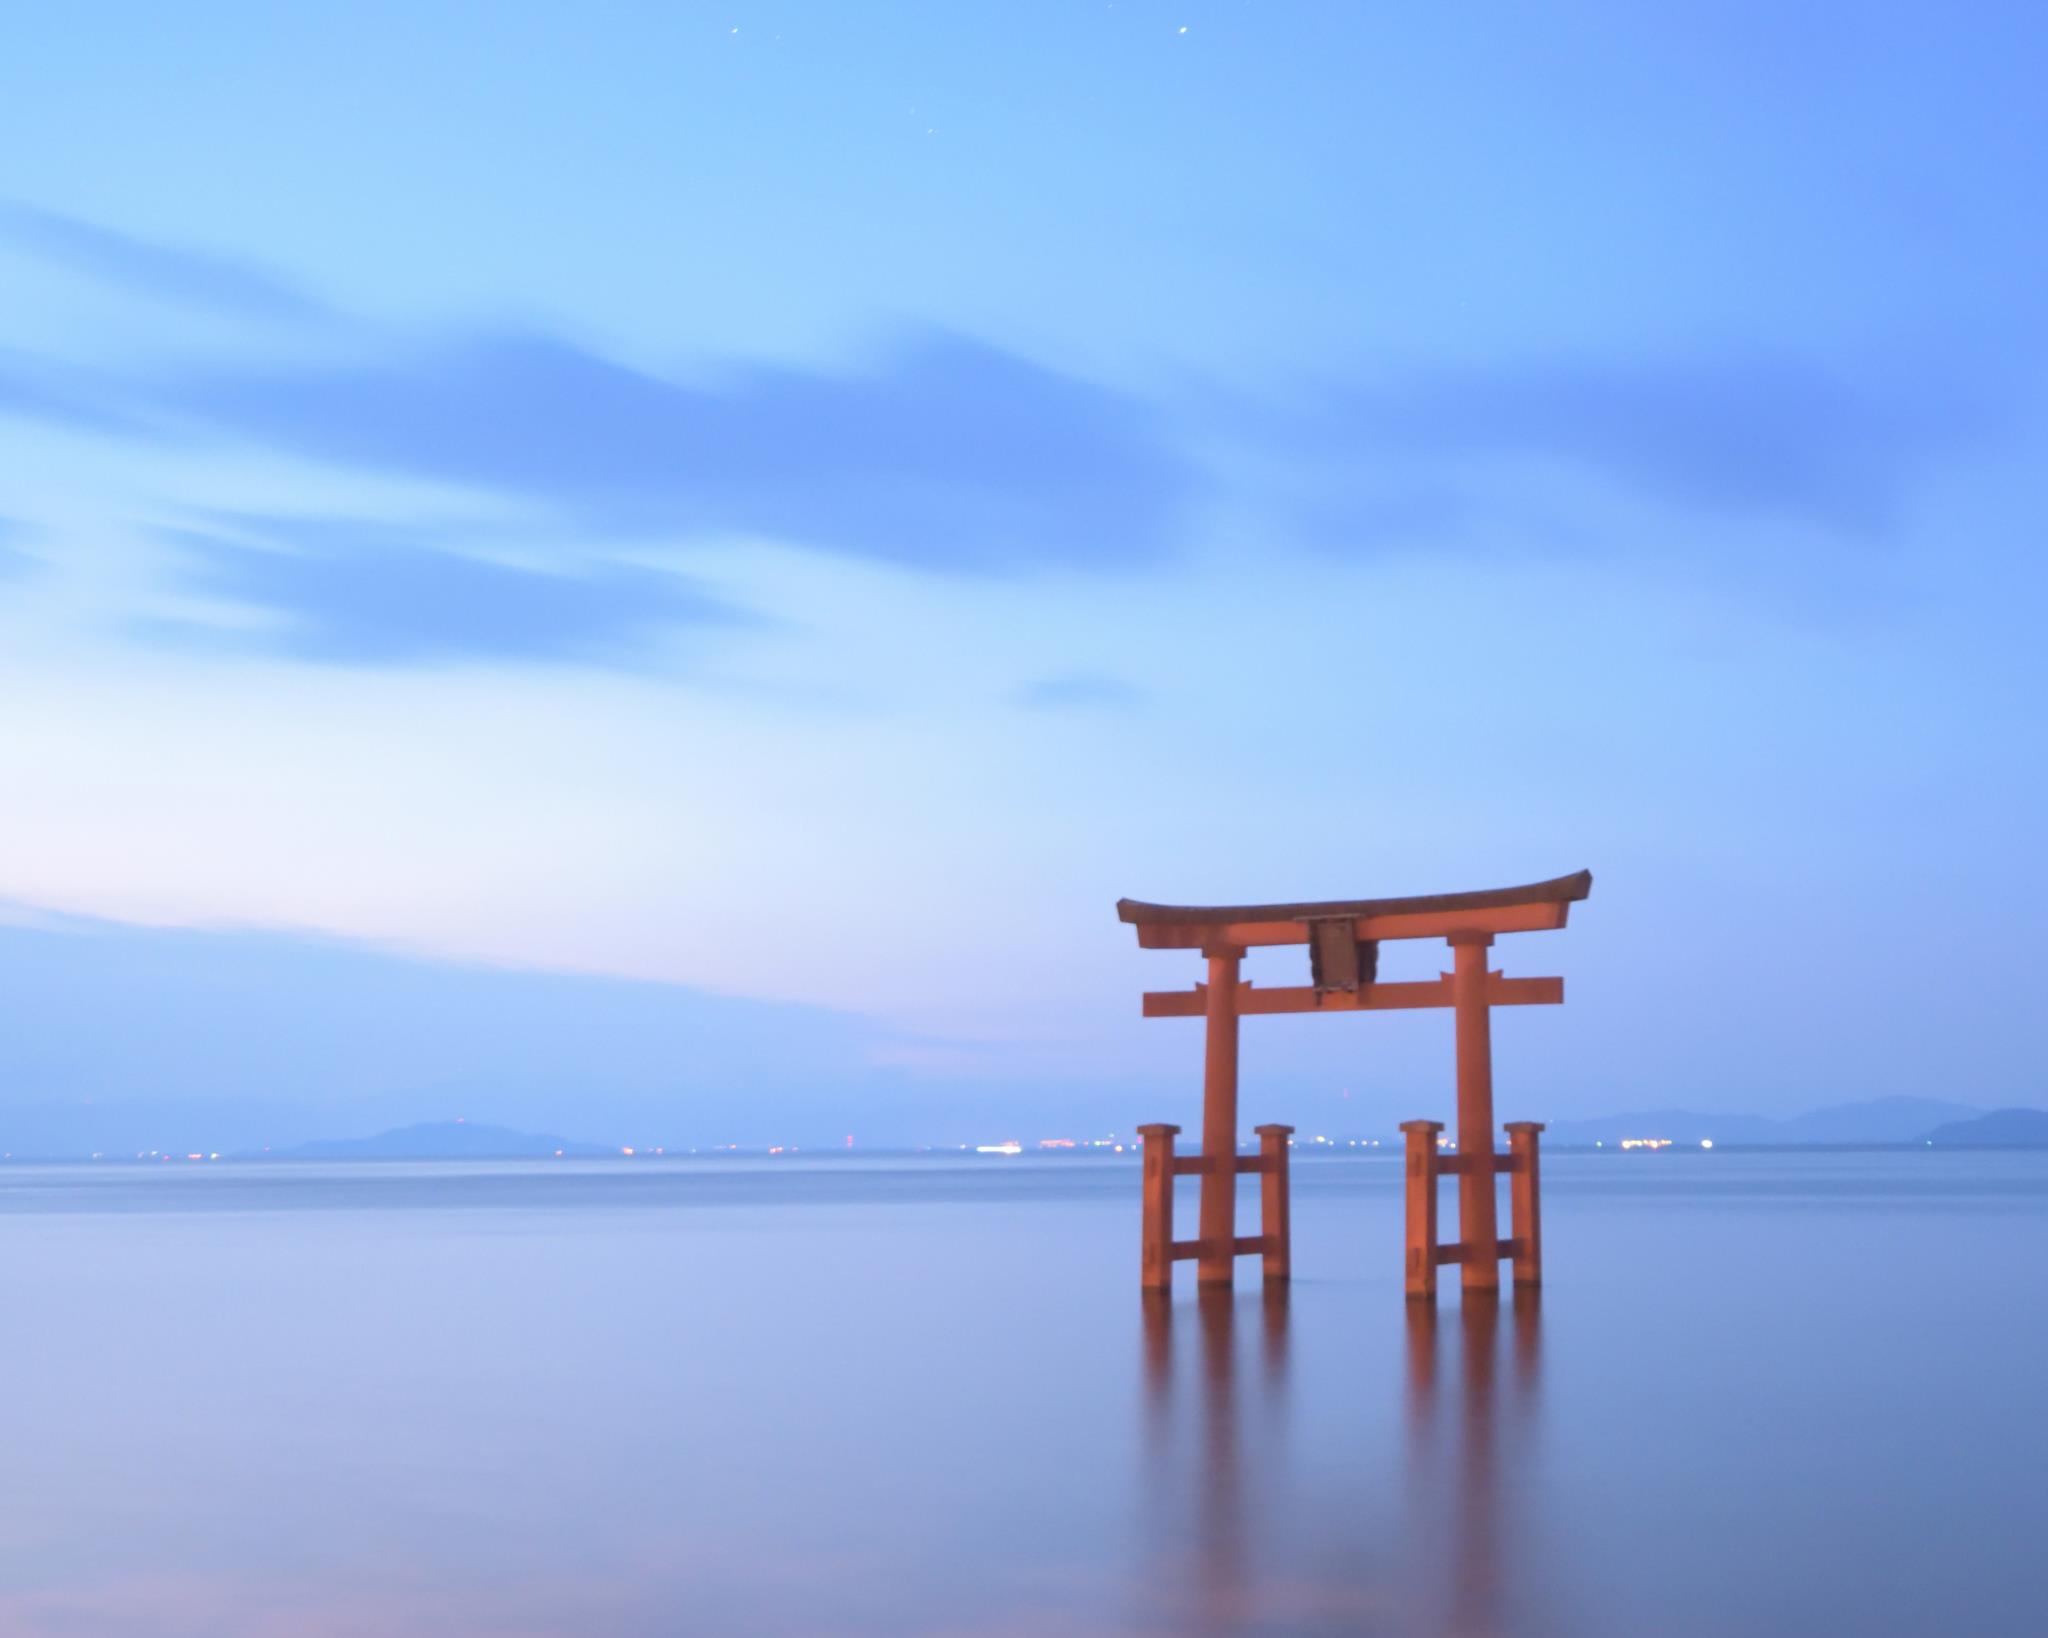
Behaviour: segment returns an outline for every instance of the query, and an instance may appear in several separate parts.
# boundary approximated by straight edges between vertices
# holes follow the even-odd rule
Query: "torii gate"
[[[1237,1255],[1261,1255],[1266,1280],[1285,1280],[1291,1273],[1287,1125],[1261,1125],[1259,1157],[1237,1155],[1238,1018],[1250,1014],[1450,1007],[1455,1011],[1457,1128],[1456,1155],[1439,1153],[1440,1121],[1406,1121],[1406,1290],[1410,1297],[1435,1297],[1437,1266],[1457,1262],[1465,1290],[1498,1290],[1500,1258],[1512,1259],[1516,1284],[1537,1285],[1541,1278],[1538,1122],[1508,1123],[1509,1154],[1494,1151],[1490,1007],[1563,1002],[1562,978],[1510,978],[1488,970],[1486,952],[1497,934],[1564,928],[1570,906],[1591,893],[1590,871],[1522,887],[1418,897],[1245,906],[1183,907],[1119,900],[1119,919],[1136,927],[1141,948],[1200,949],[1208,960],[1208,982],[1189,991],[1145,993],[1144,1017],[1205,1017],[1206,1031],[1202,1155],[1175,1158],[1175,1124],[1145,1124],[1141,1285],[1148,1290],[1169,1290],[1174,1261],[1197,1258],[1200,1283],[1229,1284]],[[1378,945],[1383,940],[1439,937],[1453,949],[1453,971],[1431,982],[1378,982]],[[1239,979],[1239,962],[1249,946],[1308,944],[1312,979],[1309,986],[1259,990]],[[1173,1180],[1181,1174],[1201,1176],[1198,1239],[1178,1242],[1172,1239]],[[1254,1238],[1235,1235],[1236,1178],[1246,1171],[1262,1175],[1262,1233]],[[1437,1240],[1436,1181],[1444,1173],[1459,1177],[1459,1242],[1442,1246]],[[1511,1176],[1511,1236],[1498,1236],[1495,1176]]]

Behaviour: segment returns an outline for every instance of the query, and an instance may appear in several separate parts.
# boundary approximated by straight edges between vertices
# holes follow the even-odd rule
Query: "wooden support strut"
[[[1266,1123],[1254,1128],[1262,1146],[1257,1168],[1261,1174],[1261,1250],[1263,1254],[1263,1278],[1268,1283],[1291,1279],[1291,1232],[1289,1156],[1288,1142],[1295,1128],[1286,1124]]]
[[[1438,1260],[1438,1207],[1436,1186],[1440,1163],[1438,1139],[1444,1127],[1441,1122],[1414,1119],[1400,1124],[1405,1137],[1405,1237],[1404,1284],[1408,1298],[1435,1298],[1435,1271]]]
[[[1439,1147],[1443,1123],[1421,1120],[1405,1122],[1406,1233],[1404,1283],[1407,1296],[1433,1300],[1436,1292],[1435,1269],[1451,1263],[1464,1269],[1468,1288],[1475,1285],[1470,1271],[1482,1265],[1494,1273],[1497,1290],[1499,1261],[1511,1261],[1516,1286],[1535,1287],[1541,1285],[1540,1177],[1539,1140],[1542,1122],[1507,1122],[1509,1152],[1445,1153]],[[1439,1241],[1437,1181],[1447,1174],[1464,1179],[1483,1178],[1488,1186],[1501,1173],[1510,1176],[1511,1234],[1482,1252],[1469,1236],[1451,1244]]]
[[[1177,1124],[1153,1123],[1139,1126],[1137,1131],[1143,1143],[1141,1232],[1141,1289],[1148,1291],[1170,1291],[1173,1253],[1173,1180],[1177,1168],[1174,1156],[1174,1139],[1181,1129]]]
[[[1514,1283],[1520,1287],[1539,1287],[1542,1279],[1542,1249],[1541,1245],[1539,1135],[1545,1128],[1541,1122],[1518,1121],[1505,1124],[1510,1146],[1510,1193]]]
[[[1182,1128],[1171,1123],[1151,1123],[1136,1128],[1142,1141],[1141,1288],[1149,1292],[1170,1292],[1172,1264],[1183,1259],[1234,1266],[1236,1256],[1261,1255],[1265,1280],[1276,1283],[1291,1278],[1291,1237],[1289,1143],[1294,1127],[1268,1123],[1255,1128],[1261,1143],[1261,1154],[1228,1156],[1229,1165],[1219,1170],[1211,1156],[1177,1156],[1174,1141]],[[1173,1239],[1173,1180],[1180,1176],[1198,1176],[1207,1182],[1221,1175],[1234,1189],[1236,1177],[1249,1174],[1261,1176],[1261,1234],[1238,1237],[1233,1229],[1221,1243],[1205,1235],[1189,1240]]]

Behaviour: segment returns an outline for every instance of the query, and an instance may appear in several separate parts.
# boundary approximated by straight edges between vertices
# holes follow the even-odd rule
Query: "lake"
[[[0,1632],[13,1635],[879,1634],[2035,1634],[2048,1629],[2047,1154],[1908,1151],[1546,1154],[1546,1288],[1539,1300],[1462,1305],[1450,1270],[1436,1309],[1402,1299],[1399,1165],[1392,1148],[1368,1156],[1296,1154],[1292,1288],[1267,1294],[1248,1258],[1233,1296],[1197,1299],[1187,1264],[1170,1306],[1138,1295],[1138,1174],[1134,1158],[867,1157],[466,1164],[194,1164],[0,1168],[8,1423],[0,1471]]]

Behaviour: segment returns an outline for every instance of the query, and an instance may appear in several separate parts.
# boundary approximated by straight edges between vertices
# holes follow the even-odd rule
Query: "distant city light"
[[[998,1144],[976,1145],[976,1152],[986,1154],[1020,1155],[1023,1151],[1021,1143],[1011,1140]]]
[[[1713,1140],[1709,1139],[1702,1139],[1700,1142],[1700,1148],[1709,1150],[1714,1147]]]

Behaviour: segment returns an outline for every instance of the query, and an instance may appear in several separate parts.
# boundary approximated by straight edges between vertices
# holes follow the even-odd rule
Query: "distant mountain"
[[[1996,1110],[1973,1119],[1952,1121],[1938,1126],[1925,1133],[1925,1141],[1936,1146],[1992,1147],[2048,1147],[2048,1110],[2016,1107]]]
[[[1935,1127],[1945,1123],[1966,1122],[1984,1113],[1981,1109],[1944,1100],[1897,1096],[1833,1106],[1780,1120],[1748,1114],[1711,1114],[1679,1110],[1659,1110],[1594,1119],[1550,1122],[1544,1139],[1552,1145],[1612,1144],[1626,1138],[1668,1138],[1682,1145],[1708,1140],[1718,1144],[1804,1145],[1919,1142]]]
[[[1931,1098],[1897,1096],[1831,1107],[1790,1118],[1780,1124],[1784,1135],[1773,1141],[1801,1143],[1879,1143],[1920,1141],[1933,1125],[1969,1120],[1985,1113],[1980,1107]]]
[[[418,1123],[362,1138],[319,1140],[273,1154],[271,1158],[331,1159],[477,1159],[574,1157],[612,1154],[615,1150],[547,1135],[461,1121]]]

